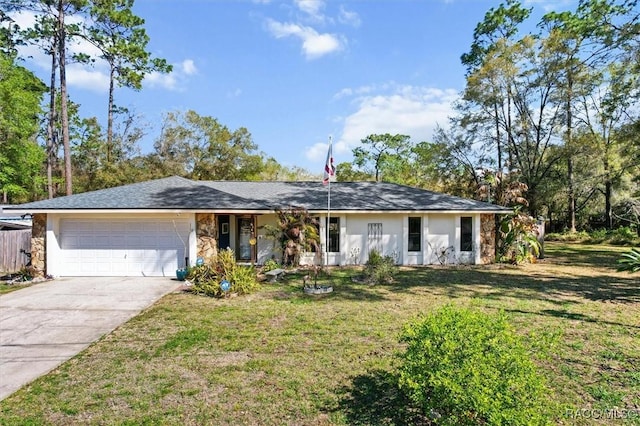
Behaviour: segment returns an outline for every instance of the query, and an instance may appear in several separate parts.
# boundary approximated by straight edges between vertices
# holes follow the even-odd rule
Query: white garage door
[[[59,268],[61,276],[175,276],[176,269],[185,266],[185,258],[188,253],[189,221],[146,219],[98,220],[62,219],[60,225],[60,243],[63,263]]]

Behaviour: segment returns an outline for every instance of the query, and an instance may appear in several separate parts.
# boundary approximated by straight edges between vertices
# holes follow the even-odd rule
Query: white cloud
[[[319,22],[323,22],[325,18],[322,12],[325,6],[325,2],[321,0],[294,0],[295,5],[310,18],[314,20]]]
[[[445,90],[427,87],[403,86],[391,84],[392,89],[388,91],[375,88],[376,93],[367,94],[353,99],[357,109],[342,121],[342,132],[334,146],[334,154],[343,157],[350,157],[352,149],[359,145],[361,140],[372,134],[402,134],[410,136],[413,142],[431,141],[434,131],[438,125],[444,127],[448,126],[448,118],[453,115],[453,104],[458,98],[458,91],[451,89]],[[306,157],[312,161],[323,161],[322,144],[316,144],[306,149]],[[368,92],[373,90],[369,85],[362,89],[358,88],[350,89],[351,93]],[[348,90],[344,89],[340,92],[346,94]]]
[[[531,5],[540,7],[546,12],[553,11],[557,11],[564,10],[576,4],[576,0],[524,0],[525,7]]]
[[[339,38],[332,34],[306,34],[304,38],[303,49],[308,59],[312,59],[320,57],[335,51],[339,51],[343,48],[343,44]]]
[[[144,83],[150,87],[158,87],[163,88],[169,90],[179,90],[178,78],[177,78],[179,74],[174,71],[168,74],[159,73],[154,71],[150,73],[145,76]]]
[[[315,162],[320,162],[321,160],[324,166],[328,150],[328,143],[318,142],[311,146],[306,149],[305,156],[308,160]],[[335,160],[335,153],[334,158]]]
[[[109,84],[109,79],[108,74],[99,70],[92,69],[90,66],[79,64],[68,64],[66,68],[67,80],[68,85],[72,87],[77,87],[99,93],[104,93],[108,92]]]
[[[198,70],[193,60],[189,59],[182,61],[181,68],[182,70],[185,75],[192,75],[197,74]]]
[[[361,25],[361,20],[359,16],[356,12],[349,11],[345,9],[342,4],[340,7],[338,21],[344,24],[350,25],[357,28]]]
[[[319,34],[314,28],[291,23],[282,23],[268,18],[267,23],[267,28],[272,35],[277,38],[283,38],[291,36],[296,37],[302,41],[302,49],[307,59],[315,59],[330,53],[343,49],[343,41],[337,36],[333,34]]]
[[[235,90],[227,92],[227,98],[235,98],[239,97],[242,93],[242,91],[240,88],[236,88]]]
[[[394,83],[388,83],[378,86],[371,85],[369,86],[362,86],[355,88],[345,88],[341,90],[333,96],[333,100],[338,100],[347,97],[358,96],[362,96],[371,93],[375,91],[382,91],[389,90],[393,86],[395,86]]]

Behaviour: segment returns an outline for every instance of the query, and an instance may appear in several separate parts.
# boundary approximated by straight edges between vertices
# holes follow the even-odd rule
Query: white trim
[[[432,254],[429,250],[430,246],[429,245],[429,215],[424,213],[423,218],[423,228],[422,245],[423,243],[422,249],[422,253],[423,257],[422,264],[429,264]]]
[[[482,263],[481,258],[481,218],[480,214],[476,214],[478,215],[474,215],[473,225],[474,237],[474,264],[478,265]]]
[[[408,244],[408,240],[409,228],[408,221],[409,215],[402,216],[402,235],[401,239],[402,245],[402,264],[407,264],[409,259]]]
[[[179,214],[183,213],[188,214],[194,214],[198,213],[209,214],[234,214],[238,215],[247,214],[245,215],[254,214],[258,215],[263,214],[274,214],[276,211],[266,210],[250,210],[228,209],[54,209],[50,210],[46,209],[38,210],[31,209],[29,210],[15,210],[16,213],[39,214],[105,214],[109,215],[118,214]]]
[[[425,214],[463,214],[469,216],[475,214],[507,214],[512,213],[512,210],[503,210],[499,211],[487,210],[340,210],[332,209],[332,217],[334,214],[402,214],[415,216]],[[326,216],[326,211],[318,210],[307,210],[311,214],[317,214],[324,213]],[[270,211],[261,211],[265,213],[273,213]]]
[[[197,252],[198,254],[197,245],[196,222],[196,214],[192,214],[189,222],[190,224],[190,228],[188,246],[189,266],[195,266],[197,258]]]
[[[224,214],[252,214],[256,215],[265,214],[276,214],[275,210],[253,210],[231,209],[31,209],[9,210],[5,207],[5,211],[13,213],[36,214],[142,214],[146,213],[151,214],[203,213]],[[412,215],[433,214],[463,214],[467,215],[482,214],[508,214],[512,212],[511,210],[503,210],[499,211],[487,210],[332,210],[333,213],[341,215],[348,214],[408,214]],[[308,210],[309,214],[326,214],[326,210]]]

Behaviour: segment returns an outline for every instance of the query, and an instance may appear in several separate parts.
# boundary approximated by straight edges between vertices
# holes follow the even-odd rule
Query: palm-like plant
[[[276,226],[266,225],[264,227],[267,236],[271,238],[279,244],[282,251],[283,264],[288,265],[299,265],[300,254],[304,251],[319,250],[320,243],[319,226],[317,219],[311,216],[306,209],[297,207],[290,207],[286,209],[275,209],[278,220]]]
[[[523,262],[530,262],[539,256],[541,247],[536,235],[536,224],[535,219],[522,212],[520,207],[516,207],[513,213],[503,218],[500,223],[498,237],[498,257],[499,261],[517,264]]]
[[[623,271],[628,271],[632,273],[640,271],[640,248],[632,248],[629,252],[623,253],[618,261],[619,265],[618,270]]]

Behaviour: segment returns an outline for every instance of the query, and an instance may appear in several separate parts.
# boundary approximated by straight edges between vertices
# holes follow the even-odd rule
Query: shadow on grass
[[[381,302],[388,299],[384,294],[373,286],[362,285],[353,283],[350,276],[343,273],[320,277],[316,283],[320,286],[333,286],[333,292],[328,294],[308,295],[303,292],[303,279],[304,273],[295,273],[289,274],[278,283],[280,291],[274,293],[274,298],[283,299],[288,299],[294,302],[302,300],[337,300],[335,299],[354,301]],[[308,283],[313,285],[313,282]]]
[[[526,292],[528,297],[553,302],[572,296],[594,301],[613,301],[621,303],[640,303],[640,281],[637,276],[603,275],[596,276],[586,275],[558,276],[543,272],[537,273],[508,274],[480,267],[464,269],[460,268],[442,269],[422,268],[404,272],[398,276],[398,284],[393,286],[395,291],[409,291],[418,287],[428,288],[451,297],[482,297],[486,298],[517,297],[518,293]]]
[[[348,424],[353,425],[431,425],[428,419],[412,406],[411,402],[399,388],[397,376],[382,370],[376,370],[368,374],[355,377],[350,386],[341,390],[345,396],[340,402],[340,409],[345,415]]]
[[[535,299],[559,305],[580,303],[579,299],[594,301],[611,301],[619,303],[640,303],[640,274],[622,274],[615,272],[616,260],[620,253],[617,248],[592,246],[554,245],[549,247],[545,262],[525,268],[510,265],[462,266],[441,267],[433,266],[406,268],[399,272],[394,284],[371,285],[352,282],[352,277],[361,274],[361,269],[349,267],[332,268],[327,272],[322,272],[318,278],[318,285],[332,285],[335,292],[320,297],[304,295],[302,291],[305,271],[289,274],[282,280],[282,294],[291,299],[303,300],[307,298],[325,300],[343,300],[373,302],[387,301],[394,298],[394,293],[416,295],[429,293],[452,298],[473,297],[488,299],[499,299],[508,297]]]
[[[520,309],[505,309],[505,312],[509,312],[528,315],[538,315],[548,317],[552,317],[577,321],[582,321],[597,324],[617,325],[623,327],[627,327],[640,329],[640,325],[624,324],[617,322],[606,321],[594,318],[587,315],[570,312],[564,310],[550,309],[544,309],[538,312],[527,311]]]
[[[332,285],[334,289],[333,293],[317,296],[303,294],[302,275],[292,274],[277,284],[281,288],[275,297],[282,299],[341,300],[372,302],[389,301],[394,293],[409,294],[430,293],[455,298],[465,297],[491,299],[499,299],[509,297],[534,299],[556,304],[579,303],[571,298],[580,298],[593,301],[610,301],[620,303],[640,303],[640,281],[637,275],[583,275],[557,276],[545,270],[516,273],[507,273],[494,269],[478,267],[418,267],[401,271],[397,276],[395,284],[370,285],[352,282],[350,277],[345,276],[324,278],[318,281],[318,285]]]
[[[624,247],[620,246],[613,247],[609,246],[595,246],[586,244],[570,244],[572,245],[545,242],[547,257],[553,258],[555,263],[563,265],[592,267],[609,268],[615,269],[617,262]]]

